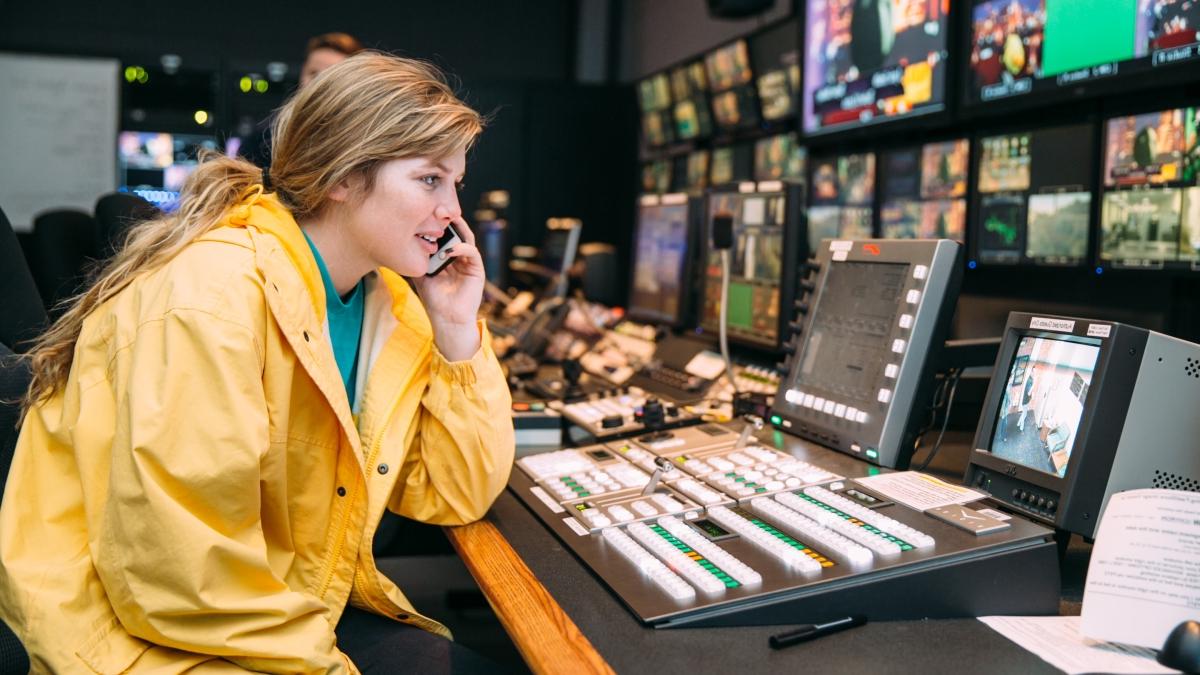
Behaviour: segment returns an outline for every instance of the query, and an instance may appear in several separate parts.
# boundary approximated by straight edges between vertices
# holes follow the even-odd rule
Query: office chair
[[[115,192],[99,197],[94,208],[94,215],[99,233],[100,259],[110,258],[124,242],[124,237],[133,224],[159,216],[161,212],[156,207],[140,197],[131,193]]]
[[[15,355],[4,343],[0,341],[0,494],[1,498],[13,456],[17,439],[16,426],[20,412],[20,400],[25,394],[29,386],[31,375],[27,362]],[[27,673],[30,667],[28,656],[16,635],[4,623],[0,621],[0,675]]]
[[[34,218],[33,254],[31,263],[38,289],[52,318],[57,314],[55,307],[61,300],[73,296],[83,289],[86,282],[85,267],[99,257],[100,246],[98,225],[92,216],[81,211],[69,209],[46,211]]]
[[[0,318],[0,342],[10,346],[15,352],[23,352],[28,343],[39,335],[47,324],[47,314],[19,241],[2,209],[0,209]]]

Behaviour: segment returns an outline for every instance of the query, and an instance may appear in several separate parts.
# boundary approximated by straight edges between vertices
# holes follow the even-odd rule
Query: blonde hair
[[[330,192],[345,180],[365,194],[371,190],[378,167],[389,160],[417,157],[443,158],[469,150],[485,124],[481,116],[456,97],[441,71],[426,62],[363,51],[327,69],[319,79],[295,93],[278,112],[273,127],[272,163],[268,172],[271,187],[299,221],[324,209]],[[63,303],[63,315],[38,339],[29,353],[34,377],[23,404],[26,409],[59,391],[67,381],[83,322],[90,313],[130,284],[139,275],[162,267],[197,238],[216,227],[228,210],[253,186],[263,182],[263,171],[247,161],[211,153],[201,156],[200,164],[184,185],[178,211],[132,226],[117,254],[99,270],[89,288]]]

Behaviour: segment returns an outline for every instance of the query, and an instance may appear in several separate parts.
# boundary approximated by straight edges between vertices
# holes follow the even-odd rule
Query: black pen
[[[863,625],[867,622],[866,616],[854,615],[821,624],[811,624],[803,625],[794,630],[769,637],[769,645],[774,649],[779,649],[827,635],[843,630]]]

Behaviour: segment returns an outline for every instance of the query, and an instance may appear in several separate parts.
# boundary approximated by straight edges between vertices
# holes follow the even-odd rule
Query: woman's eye
[[[429,187],[437,187],[440,181],[440,177],[436,175],[427,175],[420,178],[423,183]]]

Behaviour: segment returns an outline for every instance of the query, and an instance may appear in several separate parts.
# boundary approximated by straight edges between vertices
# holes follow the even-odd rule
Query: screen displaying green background
[[[1048,77],[1089,66],[1134,58],[1137,0],[1047,0],[1044,36],[1042,77]]]

